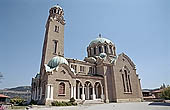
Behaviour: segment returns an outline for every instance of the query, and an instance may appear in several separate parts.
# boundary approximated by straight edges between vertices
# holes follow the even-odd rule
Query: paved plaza
[[[65,107],[36,107],[29,110],[170,110],[170,103],[160,103],[144,102],[136,102],[134,103],[114,103],[104,104],[88,105],[85,106],[85,105],[74,106],[68,107],[69,106]]]

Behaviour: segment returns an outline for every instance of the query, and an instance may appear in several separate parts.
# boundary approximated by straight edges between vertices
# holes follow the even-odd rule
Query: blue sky
[[[39,71],[42,47],[45,30],[45,25],[47,20],[49,8],[58,3],[64,10],[66,23],[65,28],[65,57],[81,59],[82,61],[86,54],[86,48],[91,40],[95,39],[100,32],[104,38],[105,37],[111,40],[115,43],[118,55],[123,52],[129,56],[133,60],[136,65],[137,71],[141,79],[142,88],[152,88],[159,87],[163,83],[170,84],[170,34],[170,0],[1,0],[0,3],[0,70],[3,74],[4,78],[0,84],[0,89],[2,88],[13,87],[23,85],[31,85],[31,79]]]

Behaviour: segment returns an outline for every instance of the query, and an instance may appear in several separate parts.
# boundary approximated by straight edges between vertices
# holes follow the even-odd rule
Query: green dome
[[[98,55],[102,58],[104,58],[108,55],[105,53],[100,53],[100,55]]]
[[[63,57],[58,56],[54,57],[48,62],[48,66],[51,68],[55,68],[56,67],[60,64],[64,64],[68,65],[68,61]]]
[[[111,41],[105,38],[99,37],[100,38],[96,38],[96,39],[91,41],[90,44],[90,45],[100,43],[98,42],[102,43],[106,43],[104,42],[109,43],[113,43]]]

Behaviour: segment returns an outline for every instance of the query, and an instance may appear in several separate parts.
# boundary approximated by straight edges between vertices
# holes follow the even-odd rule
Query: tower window
[[[57,45],[58,41],[54,40],[54,53],[57,53]]]
[[[110,47],[110,52],[112,55],[113,52],[111,44],[109,47]]]
[[[102,53],[102,48],[103,47],[99,46],[99,53]]]
[[[59,33],[59,26],[55,26],[55,27],[54,31],[58,33]]]
[[[104,48],[104,52],[107,53],[107,46],[105,44]]]
[[[54,9],[54,13],[56,13],[56,9]]]
[[[94,47],[94,56],[96,53],[96,47]]]
[[[59,84],[59,95],[61,95],[65,94],[65,84],[63,82]]]

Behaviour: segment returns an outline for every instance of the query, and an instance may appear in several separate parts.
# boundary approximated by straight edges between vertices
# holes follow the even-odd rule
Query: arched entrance
[[[98,82],[96,82],[94,86],[95,88],[96,99],[97,99],[101,98],[102,90],[101,84]]]
[[[76,80],[76,99],[81,99],[82,89],[82,83],[78,80]]]
[[[85,100],[91,100],[92,99],[92,95],[93,91],[92,84],[88,81],[86,81],[85,84]]]

